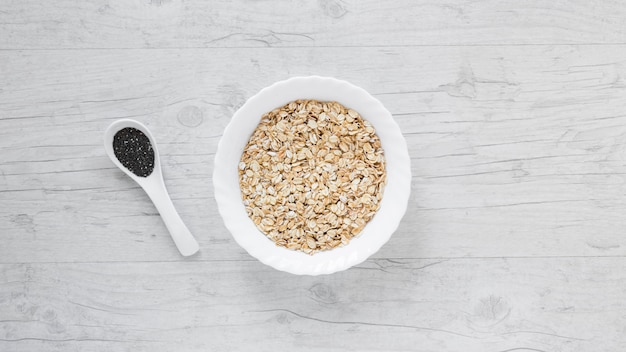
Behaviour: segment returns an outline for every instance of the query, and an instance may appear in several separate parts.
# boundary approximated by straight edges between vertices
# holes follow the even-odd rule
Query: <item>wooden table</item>
[[[556,351],[617,351],[626,349],[626,6],[620,1],[387,1],[327,0],[300,2],[167,0],[3,1],[0,12],[0,351]],[[408,211],[398,231],[375,256],[355,268],[328,276],[302,277],[276,271],[256,261],[235,243],[218,214],[212,184],[213,159],[220,136],[236,109],[263,87],[292,76],[315,74],[345,79],[368,90],[390,110],[403,130],[412,160],[413,183]],[[147,195],[107,159],[102,143],[104,128],[119,118],[134,118],[146,124],[158,139],[166,184],[181,215],[202,246],[199,254],[189,259],[180,256]]]

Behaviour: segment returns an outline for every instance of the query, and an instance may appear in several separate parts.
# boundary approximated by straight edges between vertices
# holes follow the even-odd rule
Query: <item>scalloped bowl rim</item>
[[[236,112],[221,137],[215,157],[213,180],[217,205],[226,227],[238,244],[259,261],[276,269],[298,275],[310,275],[329,274],[347,269],[364,261],[382,247],[396,230],[407,208],[411,185],[410,159],[406,143],[399,127],[388,110],[375,98],[363,89],[345,81],[327,77],[307,76],[292,78],[272,84],[250,98]],[[375,216],[369,221],[360,234],[346,245],[311,255],[277,246],[258,229],[247,215],[240,194],[238,170],[238,163],[249,138],[263,114],[297,99],[313,99],[323,101],[336,101],[360,113],[362,117],[371,122],[381,140],[386,160],[387,181],[380,207]]]

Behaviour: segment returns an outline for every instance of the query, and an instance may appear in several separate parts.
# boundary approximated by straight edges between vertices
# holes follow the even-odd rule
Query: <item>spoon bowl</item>
[[[199,245],[180,217],[173,204],[164,184],[156,141],[146,126],[137,121],[130,119],[122,119],[114,122],[106,129],[104,140],[104,146],[107,154],[113,163],[144,189],[156,207],[171,235],[178,249],[183,256],[189,256],[195,253],[199,250]],[[120,162],[115,154],[113,147],[113,143],[116,133],[125,128],[133,128],[142,132],[149,140],[154,153],[154,167],[151,173],[145,177],[138,176],[128,169]]]

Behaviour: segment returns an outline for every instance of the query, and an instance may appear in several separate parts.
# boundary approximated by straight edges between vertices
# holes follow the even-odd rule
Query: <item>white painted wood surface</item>
[[[4,1],[0,8],[0,351],[283,351],[617,351],[626,349],[626,23],[626,3],[591,1],[443,1],[314,1],[297,4],[270,1],[82,1]],[[263,266],[236,245],[216,212],[211,181],[216,144],[234,111],[249,97],[274,81],[311,73],[349,80],[374,94],[392,112],[405,134],[412,158],[413,190],[407,215],[389,243],[369,261],[345,272],[321,277],[297,277]],[[159,142],[166,184],[179,211],[201,245],[201,253],[187,260],[180,257],[148,197],[105,157],[101,136],[110,122],[127,116],[148,124]]]

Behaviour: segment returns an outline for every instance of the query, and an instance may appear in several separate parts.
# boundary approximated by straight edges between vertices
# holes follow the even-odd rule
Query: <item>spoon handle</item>
[[[189,256],[195,253],[199,250],[199,245],[180,217],[173,204],[164,186],[152,189],[148,194],[160,214],[174,241],[180,253],[184,256]]]

